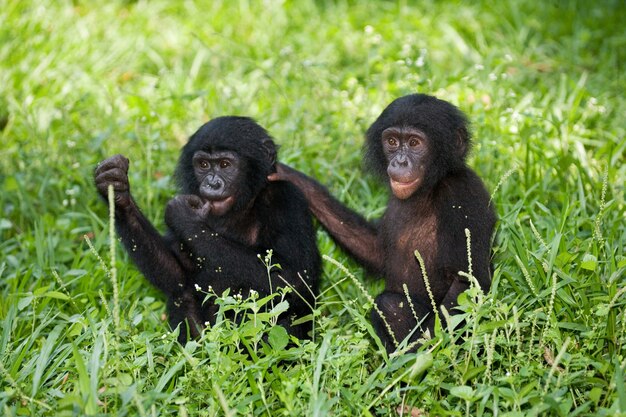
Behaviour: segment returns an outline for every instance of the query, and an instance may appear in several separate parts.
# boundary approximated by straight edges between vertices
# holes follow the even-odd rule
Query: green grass
[[[346,415],[517,416],[626,415],[626,230],[625,201],[626,11],[621,1],[502,2],[210,1],[105,1],[88,2],[3,0],[0,9],[0,415],[212,416],[217,415]],[[363,131],[393,98],[416,91],[434,94],[459,106],[472,119],[475,141],[470,163],[489,186],[500,219],[495,242],[493,287],[487,295],[472,290],[461,299],[464,322],[439,333],[415,355],[385,355],[367,319],[372,304],[355,279],[373,296],[383,289],[381,280],[368,276],[320,231],[318,243],[326,259],[321,292],[316,304],[314,338],[286,349],[284,335],[270,329],[275,314],[249,314],[238,328],[225,320],[207,331],[203,339],[180,346],[164,320],[164,298],[135,270],[115,238],[110,242],[107,208],[97,198],[91,175],[96,162],[119,151],[131,158],[130,184],[141,208],[158,227],[163,227],[163,206],[176,190],[170,180],[180,147],[201,122],[226,113],[253,116],[277,138],[282,160],[320,179],[344,202],[371,218],[381,216],[387,196],[384,188],[360,172]],[[267,300],[237,300],[229,296],[220,302],[243,315]],[[114,245],[116,263],[111,266],[110,243]]]

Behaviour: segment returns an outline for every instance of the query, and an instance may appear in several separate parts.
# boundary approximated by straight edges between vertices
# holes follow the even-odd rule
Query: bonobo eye
[[[391,137],[387,139],[387,142],[389,146],[393,147],[397,146],[398,143],[396,139],[392,137]]]
[[[206,169],[210,166],[209,165],[208,161],[204,160],[201,160],[198,164],[200,168],[205,169]]]
[[[411,147],[415,147],[419,145],[420,144],[420,140],[418,138],[414,137],[412,137],[409,141],[409,146]]]
[[[220,168],[225,169],[231,166],[231,162],[225,159],[221,159],[219,164]]]

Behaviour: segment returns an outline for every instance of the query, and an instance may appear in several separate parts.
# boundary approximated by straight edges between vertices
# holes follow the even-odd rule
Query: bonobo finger
[[[202,207],[203,203],[201,199],[198,196],[194,195],[190,195],[188,196],[187,197],[187,202],[191,208],[195,209],[199,209]]]
[[[184,196],[180,196],[186,200],[186,204],[193,210],[194,210],[195,214],[201,217],[204,217],[210,214],[212,206],[210,202],[202,200],[199,196],[193,195],[188,195]]]
[[[287,181],[289,173],[292,169],[288,166],[282,163],[277,163],[276,166],[276,172],[274,172],[268,175],[267,178],[270,181]]]
[[[112,185],[114,190],[117,193],[126,192],[130,189],[127,182],[113,181],[107,181],[105,182],[100,182],[96,183],[96,185],[99,191],[103,194],[107,194],[109,185]]]
[[[96,168],[96,172],[101,172],[109,170],[114,168],[118,168],[125,172],[128,172],[129,165],[129,161],[124,155],[118,154],[104,160],[98,164]]]
[[[279,181],[283,181],[286,179],[282,177],[281,174],[277,173],[272,173],[267,176],[268,181],[272,182]]]
[[[120,168],[114,167],[107,170],[103,171],[97,173],[96,178],[96,182],[111,182],[115,181],[122,182],[127,182],[127,175],[126,171],[125,171]]]

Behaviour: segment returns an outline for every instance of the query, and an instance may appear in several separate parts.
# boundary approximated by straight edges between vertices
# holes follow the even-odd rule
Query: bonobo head
[[[470,146],[470,139],[467,119],[461,111],[448,102],[423,94],[412,94],[394,100],[380,115],[367,131],[365,146],[365,159],[368,168],[380,177],[388,181],[394,196],[400,199],[407,199],[419,191],[430,189],[447,175],[465,166],[465,158]]]
[[[176,171],[177,182],[183,194],[193,194],[199,196],[202,201],[210,206],[209,215],[220,216],[249,207],[257,195],[267,184],[267,175],[275,170],[276,147],[268,132],[250,118],[234,116],[225,116],[211,120],[194,133],[187,144],[183,147]]]

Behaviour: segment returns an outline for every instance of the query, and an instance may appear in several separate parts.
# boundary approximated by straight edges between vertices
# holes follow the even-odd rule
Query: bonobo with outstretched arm
[[[484,291],[489,288],[491,280],[491,242],[496,220],[488,192],[479,177],[464,163],[471,143],[466,117],[458,109],[449,103],[424,94],[413,94],[393,101],[366,132],[365,155],[367,167],[390,186],[391,193],[386,210],[380,220],[370,222],[338,201],[317,181],[285,165],[279,164],[276,172],[268,177],[273,181],[287,180],[297,186],[306,197],[310,210],[337,243],[369,271],[385,278],[385,290],[375,300],[384,317],[375,311],[371,313],[373,325],[388,351],[393,351],[401,341],[410,335],[408,342],[414,342],[423,333],[415,330],[420,321],[422,330],[434,328],[434,317],[426,282],[437,306],[444,306],[449,311],[456,305],[458,295],[469,287],[469,281],[458,273],[470,271],[465,230],[471,233],[471,271]],[[423,276],[415,251],[423,258],[427,277]]]

